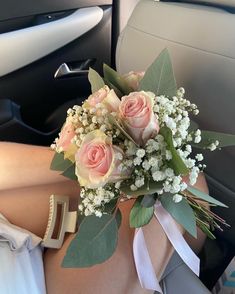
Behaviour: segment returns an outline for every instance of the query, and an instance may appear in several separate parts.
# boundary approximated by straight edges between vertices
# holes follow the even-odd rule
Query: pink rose
[[[131,88],[135,91],[137,91],[139,86],[140,81],[143,77],[145,73],[144,71],[137,71],[139,72],[130,71],[130,72],[124,75],[123,77]]]
[[[82,144],[80,148],[77,152],[75,156],[76,164],[76,173],[79,182],[81,186],[85,186],[91,188],[95,188],[104,186],[108,182],[114,182],[121,179],[121,172],[119,171],[119,167],[123,153],[121,149],[116,146],[112,145],[111,139],[99,130],[95,130],[86,135],[83,140]]]
[[[103,104],[110,112],[115,111],[113,112],[117,111],[120,103],[120,100],[115,93],[114,90],[110,90],[108,86],[104,86],[104,87],[100,89],[96,92],[90,95],[86,101],[84,103],[84,107],[89,109],[94,107],[99,103]]]
[[[136,143],[143,146],[147,141],[149,139],[154,136],[158,134],[159,130],[159,126],[158,121],[156,117],[153,112],[153,103],[156,96],[151,92],[146,92],[142,91],[140,92],[133,92],[126,96],[122,97],[121,103],[119,107],[119,115],[124,126],[129,135],[134,139]]]
[[[71,140],[73,139],[75,135],[75,131],[73,126],[72,123],[68,122],[66,122],[62,128],[61,133],[60,131],[58,142],[57,140],[57,145],[58,149],[62,149],[62,151],[67,151],[69,148],[71,144]]]

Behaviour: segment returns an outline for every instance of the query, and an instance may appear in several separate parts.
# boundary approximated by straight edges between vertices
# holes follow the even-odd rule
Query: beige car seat
[[[140,0],[126,26],[119,38],[116,54],[116,68],[121,73],[126,73],[132,70],[145,70],[162,50],[167,47],[171,56],[178,86],[183,86],[186,90],[187,97],[198,105],[200,112],[197,121],[202,129],[213,130],[235,134],[235,16],[232,12],[235,7],[235,0],[223,1],[214,0],[206,1],[199,0],[192,3],[165,2],[150,0]],[[221,233],[217,232],[219,242],[225,242],[227,247],[227,253],[233,255],[235,246],[235,148],[226,148],[221,151],[209,152],[204,152],[207,166],[206,173],[211,195],[215,197],[228,205],[229,209],[213,209],[233,227]],[[213,284],[226,266],[230,259],[226,257],[226,262],[220,267],[219,271],[212,272],[214,276]],[[218,5],[222,7],[215,7],[210,4]],[[211,5],[201,5],[206,2]]]

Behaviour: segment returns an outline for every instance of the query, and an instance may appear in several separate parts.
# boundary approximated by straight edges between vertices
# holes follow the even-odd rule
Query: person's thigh
[[[64,293],[73,294],[91,294],[95,293],[110,294],[126,293],[125,294],[151,293],[153,292],[142,289],[139,283],[135,268],[132,251],[134,232],[129,226],[129,215],[131,207],[133,203],[129,202],[121,205],[123,219],[119,234],[119,240],[116,252],[110,259],[103,263],[89,268],[75,269],[62,268],[61,264],[69,244],[73,237],[73,235],[68,236],[65,242],[60,250],[54,250],[50,249],[45,253],[44,262],[47,288],[48,294],[60,294]],[[174,251],[171,245],[157,220],[153,219],[150,223],[144,230],[146,241],[156,273],[159,279]],[[207,193],[207,186],[204,177],[200,176],[196,186]],[[200,235],[199,239],[192,244],[196,252],[199,247],[200,248],[204,241],[204,236]],[[181,231],[183,230],[179,227]]]
[[[152,291],[143,290],[139,284],[135,269],[134,261],[132,253],[132,247],[134,234],[134,230],[129,228],[129,212],[133,203],[129,202],[130,203],[123,203],[120,207],[122,214],[122,224],[119,233],[118,246],[113,256],[104,263],[87,268],[77,269],[62,268],[61,264],[69,244],[73,237],[73,235],[68,236],[68,237],[60,250],[49,250],[45,253],[44,262],[47,289],[48,294],[65,294],[91,294],[95,293],[108,294],[118,294],[123,293],[127,294],[136,293],[152,293]],[[158,223],[159,231],[157,231],[158,246],[159,257],[163,256],[169,248],[168,243]],[[163,265],[159,263],[158,269]]]
[[[48,221],[49,213],[49,198],[51,194],[60,195],[65,195],[70,196],[70,209],[77,210],[77,205],[79,197],[79,188],[78,183],[67,180],[63,181],[65,182],[60,182],[51,184],[35,186],[17,189],[5,190],[0,191],[0,212],[13,224],[22,228],[26,229],[42,238],[45,233]]]
[[[133,203],[129,202],[121,205],[123,220],[119,235],[119,241],[117,249],[115,253],[109,260],[102,264],[90,268],[80,269],[65,269],[61,267],[61,263],[73,235],[69,235],[65,242],[60,250],[47,249],[44,261],[47,286],[49,294],[60,293],[86,293],[84,294],[94,293],[94,289],[102,293],[127,293],[149,293],[141,288],[136,273],[133,259],[132,250],[134,231],[129,228],[129,213]],[[47,224],[49,208],[49,198],[50,194],[66,195],[70,196],[73,201],[73,209],[76,210],[79,190],[77,184],[70,181],[67,182],[5,191],[1,191],[0,196],[0,212],[7,217],[9,221],[38,235],[43,237]],[[154,219],[144,230],[149,251],[158,277],[160,276],[172,254],[173,249],[166,237],[158,222]],[[206,192],[207,188],[204,180],[201,176],[196,186]]]

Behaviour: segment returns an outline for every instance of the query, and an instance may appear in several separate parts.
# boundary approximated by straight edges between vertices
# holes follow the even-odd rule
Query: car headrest
[[[145,70],[166,46],[171,56],[178,86],[183,86],[189,99],[198,105],[200,112],[198,120],[201,129],[205,129],[235,134],[235,19],[235,15],[219,8],[185,3],[140,0],[126,26],[119,38],[116,54],[116,65],[119,72],[126,73],[132,70]],[[235,207],[235,182],[234,178],[235,148],[227,148],[220,151],[206,153],[207,172],[215,195],[231,207]],[[227,235],[231,235],[235,245],[235,226]],[[235,224],[235,214],[231,212],[231,217]],[[225,219],[228,211],[223,210]]]
[[[229,8],[235,8],[235,0],[180,0],[178,1],[174,1],[177,2],[185,2],[197,4],[202,4],[216,6],[221,6]],[[165,0],[160,0],[163,1]],[[170,0],[166,0],[168,1]]]

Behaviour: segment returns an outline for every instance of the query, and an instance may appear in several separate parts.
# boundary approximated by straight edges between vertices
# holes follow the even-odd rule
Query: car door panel
[[[23,22],[15,22],[13,18],[0,23],[0,55],[2,62],[0,82],[0,101],[7,98],[13,103],[19,106],[20,115],[17,119],[17,124],[22,125],[17,132],[16,122],[9,130],[9,123],[0,125],[0,140],[6,140],[36,144],[50,144],[51,140],[46,134],[56,131],[61,127],[61,117],[55,117],[56,109],[69,101],[75,101],[79,103],[89,94],[90,88],[86,74],[90,64],[96,71],[101,71],[103,62],[110,64],[111,60],[112,5],[103,5],[99,7],[96,5],[111,3],[105,0],[86,1],[87,8],[80,8],[85,5],[84,1],[77,2],[77,9],[39,15],[30,16],[22,13]],[[73,67],[79,67],[83,72],[77,75],[68,75],[59,79],[54,78],[55,73],[63,62]],[[16,36],[20,36],[22,44],[18,42],[14,43]],[[53,11],[57,10],[59,1],[56,1]],[[31,133],[35,130],[35,135],[28,135],[29,128]],[[69,3],[66,8],[76,8]],[[12,37],[6,41],[2,42],[5,37]],[[41,135],[36,140],[36,133]],[[2,28],[5,22],[5,32]],[[21,137],[15,134],[21,132]],[[0,11],[0,18],[4,17]],[[2,112],[0,103],[0,117]],[[60,30],[56,25],[60,24]],[[17,23],[20,28],[17,30]],[[24,130],[27,135],[23,135]]]
[[[2,61],[0,69],[0,77],[31,63],[41,58],[58,49],[89,31],[99,23],[103,16],[103,10],[97,6],[94,7],[78,9],[70,15],[64,18],[51,22],[32,27],[14,31],[0,35],[0,54]]]
[[[28,0],[23,0],[19,1],[15,0],[8,0],[1,3],[0,16],[0,21],[5,21],[11,19],[42,14],[57,12],[75,9],[94,6],[108,5],[112,5],[113,0],[55,0],[51,1],[47,0],[34,1]]]

